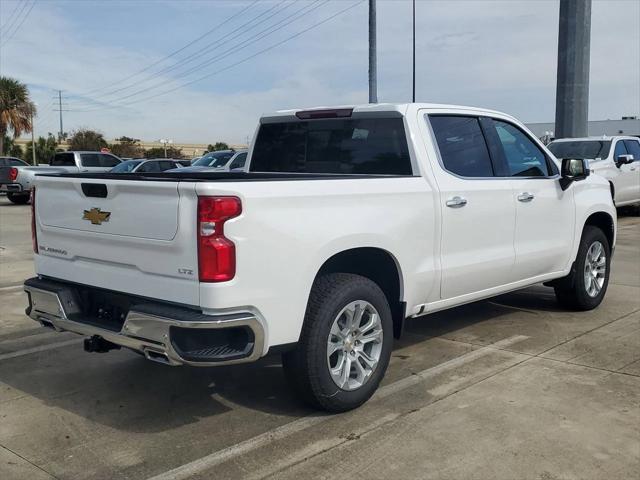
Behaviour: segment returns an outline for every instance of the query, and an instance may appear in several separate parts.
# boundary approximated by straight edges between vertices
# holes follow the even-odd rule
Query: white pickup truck
[[[56,153],[51,159],[48,164],[35,166],[22,165],[0,166],[0,192],[6,192],[8,200],[16,204],[25,204],[29,202],[31,188],[35,183],[35,176],[46,173],[87,172],[105,172],[122,162],[119,158],[108,153],[92,151],[68,151]]]
[[[549,150],[558,158],[585,159],[589,161],[589,165],[592,172],[602,176],[610,182],[611,193],[616,206],[640,205],[640,138],[627,136],[617,136],[611,137],[603,136],[604,137],[569,138],[555,140],[548,145]]]
[[[388,367],[394,336],[399,336],[405,320],[543,282],[554,289],[561,304],[581,311],[597,307],[606,293],[616,233],[616,213],[606,179],[590,175],[585,161],[566,159],[561,164],[520,122],[505,114],[473,108],[419,104],[382,104],[279,112],[262,117],[251,148],[248,173],[71,174],[38,176],[34,199],[33,240],[37,276],[24,282],[29,299],[28,315],[45,326],[86,335],[85,350],[98,352],[123,347],[143,353],[148,359],[171,365],[209,366],[253,361],[269,353],[281,352],[286,375],[303,398],[319,408],[339,412],[359,406],[373,394]]]

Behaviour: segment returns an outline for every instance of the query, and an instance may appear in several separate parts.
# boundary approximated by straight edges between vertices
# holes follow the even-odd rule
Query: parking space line
[[[19,284],[6,286],[0,287],[0,292],[7,291],[11,291],[23,289],[24,287],[23,283],[21,283]]]
[[[205,471],[230,459],[247,453],[274,441],[282,439],[330,419],[335,416],[328,414],[317,414],[304,417],[213,453],[150,478],[147,480],[183,480]],[[382,398],[410,387],[428,378],[443,372],[460,366],[466,363],[521,341],[529,338],[528,336],[516,335],[477,349],[450,360],[424,370],[380,388],[373,398]]]
[[[59,342],[30,348],[10,353],[0,354],[0,361],[32,354],[50,350],[63,347],[81,343],[84,340],[81,338]]]

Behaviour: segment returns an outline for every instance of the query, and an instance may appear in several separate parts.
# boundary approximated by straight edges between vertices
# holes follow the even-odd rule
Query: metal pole
[[[32,146],[32,165],[36,166],[35,140],[35,136],[34,132],[35,128],[33,118],[33,109],[31,112],[31,126]]]
[[[412,20],[413,26],[412,24],[413,29],[412,46],[413,50],[412,67],[412,102],[416,102],[416,22],[415,24],[416,16],[415,14],[416,10],[416,4],[415,0],[413,0],[413,13]]]
[[[63,128],[62,107],[62,92],[63,91],[59,90],[59,119],[60,127],[59,138],[59,142],[62,142],[63,136]]]
[[[561,0],[560,4],[556,103],[555,138],[583,137],[588,135],[588,110],[589,88],[591,13],[591,0]]]
[[[376,0],[369,0],[369,103],[377,103],[377,61],[376,38]]]

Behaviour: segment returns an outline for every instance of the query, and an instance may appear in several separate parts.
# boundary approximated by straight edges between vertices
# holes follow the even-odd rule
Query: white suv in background
[[[593,172],[604,177],[610,182],[612,194],[616,206],[622,206],[634,204],[640,204],[640,139],[636,137],[624,136],[605,137],[571,138],[555,140],[547,146],[557,158],[587,159]]]

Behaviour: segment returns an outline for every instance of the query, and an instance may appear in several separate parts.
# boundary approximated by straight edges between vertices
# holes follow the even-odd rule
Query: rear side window
[[[450,172],[465,177],[490,177],[494,176],[492,164],[488,148],[478,118],[466,116],[429,116],[444,168]]]
[[[497,120],[493,121],[502,147],[509,171],[511,176],[523,176],[528,177],[549,176],[549,170],[545,154],[534,143],[527,135],[518,128],[508,123]]]
[[[101,167],[100,160],[100,155],[98,154],[81,154],[81,159],[83,168],[84,167]]]
[[[171,169],[178,168],[178,166],[177,162],[167,161],[163,161],[159,162],[160,166],[160,170],[163,171]]]
[[[624,142],[628,153],[634,156],[634,161],[640,161],[640,142],[636,140],[625,140]]]
[[[100,165],[101,167],[110,168],[115,166],[121,163],[119,159],[111,155],[101,154],[99,156]]]
[[[73,153],[56,153],[51,162],[51,166],[75,166],[75,158]]]
[[[349,119],[298,121],[268,124],[263,124],[260,128],[252,154],[251,171],[260,172],[327,173],[336,174],[367,174],[412,175],[412,170],[403,121],[401,118],[378,118],[374,119]]]

